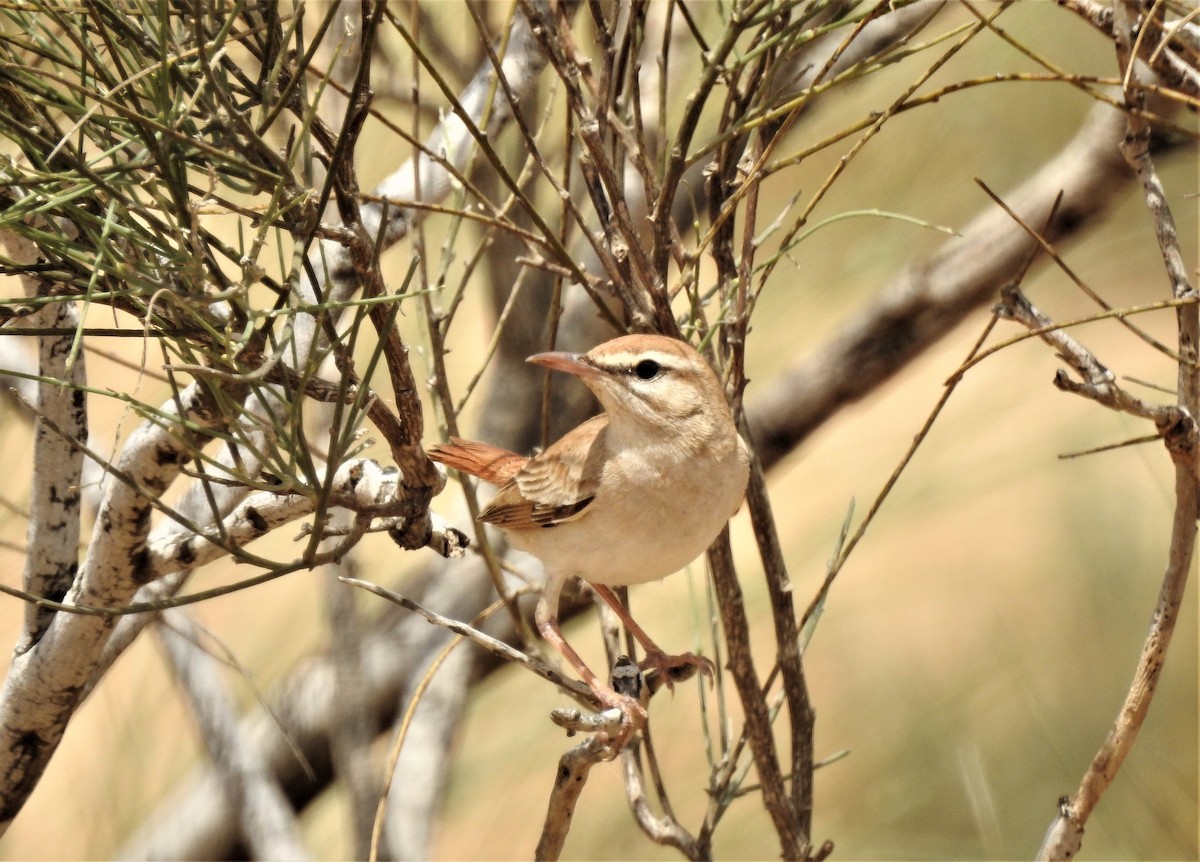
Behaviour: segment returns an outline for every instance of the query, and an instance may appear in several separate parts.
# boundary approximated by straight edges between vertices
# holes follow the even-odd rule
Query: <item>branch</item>
[[[39,358],[36,417],[34,423],[34,457],[27,538],[29,548],[24,572],[24,589],[29,593],[55,601],[62,599],[70,588],[78,570],[83,468],[83,451],[72,441],[88,439],[87,402],[81,387],[87,382],[83,352],[75,347],[74,332],[80,321],[74,303],[58,302],[43,308],[24,320],[32,325],[66,329],[69,334],[38,336]],[[52,610],[31,604],[27,605],[24,630],[15,649],[18,655],[30,649],[44,634],[55,614]]]
[[[534,856],[537,861],[559,859],[569,831],[576,805],[581,795],[592,767],[607,758],[608,747],[598,735],[594,735],[563,754],[559,762],[543,828]]]
[[[820,348],[782,373],[747,401],[747,423],[765,470],[770,468],[837,412],[874,391],[976,309],[994,300],[999,290],[1027,256],[1034,242],[1005,214],[990,205],[956,236],[929,258],[910,266],[906,273],[885,287],[866,311],[844,323]],[[1130,175],[1116,147],[1124,131],[1123,113],[1101,105],[1095,107],[1074,139],[1014,192],[1005,196],[1024,222],[1042,225],[1061,191],[1064,199],[1044,236],[1052,241],[1078,234],[1100,218],[1125,185],[1113,179]]]
[[[270,492],[258,492],[246,498],[224,520],[221,527],[195,533],[174,522],[172,529],[159,531],[148,542],[150,576],[159,578],[185,568],[194,569],[220,558],[285,524],[313,514],[318,504],[318,489],[310,489],[308,493],[277,494]],[[414,511],[415,505],[408,495],[408,488],[400,484],[401,474],[393,468],[383,468],[371,459],[356,459],[341,464],[330,485],[326,505],[377,518],[404,518]],[[459,557],[464,555],[469,539],[438,517],[432,521],[426,544],[445,557]]]
[[[84,355],[75,341],[81,322],[74,302],[59,301],[42,306],[32,314],[18,320],[16,328],[44,328],[60,334],[39,334],[37,369],[29,369],[41,379],[18,382],[29,402],[36,405],[34,424],[34,451],[27,534],[28,550],[22,584],[26,592],[55,601],[63,599],[78,572],[83,451],[71,441],[88,439],[87,402],[82,387],[87,383]],[[0,244],[16,266],[29,269],[18,278],[28,297],[45,296],[48,285],[32,274],[45,259],[37,245],[9,228],[0,232]],[[15,649],[18,655],[30,649],[42,636],[54,617],[54,610],[32,604],[26,605],[24,627]],[[19,361],[2,367],[19,371],[25,363]],[[39,226],[50,227],[41,216],[30,219]],[[5,343],[6,350],[15,353],[22,345]]]
[[[801,831],[799,815],[785,789],[768,708],[759,683],[750,648],[749,625],[740,588],[734,568],[727,528],[708,550],[708,555],[729,656],[728,662],[745,715],[747,736],[762,788],[763,800],[780,840],[783,858],[795,860],[806,859],[810,851],[809,836]]]
[[[706,835],[699,839],[688,832],[677,819],[666,800],[660,783],[658,788],[663,810],[661,817],[655,814],[648,800],[638,747],[632,746],[622,752],[626,795],[640,828],[655,843],[675,848],[689,860],[707,859],[711,857],[710,836]],[[649,725],[643,731],[643,741],[648,761],[653,769],[656,757],[652,741],[651,729]],[[655,778],[659,777],[655,771]]]
[[[98,661],[116,618],[105,616],[58,613],[36,645],[14,660],[0,694],[0,830],[5,831],[36,785],[59,742]],[[133,433],[119,459],[118,468],[131,482],[110,482],[89,543],[90,553],[65,601],[70,604],[98,607],[119,607],[129,602],[139,586],[151,578],[146,540],[152,504],[180,473],[181,464],[196,447],[195,433],[177,425],[143,425]],[[211,414],[199,400],[185,404],[185,416],[201,427]],[[172,400],[161,411],[171,416],[176,405]]]
[[[1178,355],[1177,404],[1156,424],[1174,463],[1176,500],[1167,564],[1154,613],[1126,698],[1109,732],[1073,796],[1059,800],[1059,813],[1047,832],[1037,858],[1060,860],[1073,859],[1080,847],[1086,823],[1133,746],[1147,714],[1163,668],[1193,562],[1200,505],[1200,434],[1195,423],[1200,410],[1200,311],[1195,303],[1177,306]],[[1197,298],[1184,265],[1174,220],[1149,150],[1150,128],[1142,113],[1144,94],[1132,80],[1125,92],[1129,112],[1128,131],[1120,150],[1139,177],[1175,300]],[[1137,6],[1118,0],[1113,5],[1113,30],[1120,66],[1133,72],[1134,49],[1130,42]]]
[[[1064,330],[1055,328],[1053,321],[1033,305],[1017,286],[1008,286],[1002,292],[1002,300],[996,309],[999,316],[1020,323],[1032,332],[1037,332],[1042,341],[1052,348],[1081,378],[1082,382],[1073,381],[1063,370],[1056,373],[1054,384],[1057,388],[1086,397],[1111,409],[1153,421],[1162,428],[1173,427],[1183,416],[1175,407],[1152,404],[1136,397],[1118,385],[1114,374],[1086,348]]]
[[[218,673],[215,660],[199,647],[200,629],[181,612],[174,609],[161,617],[158,631],[201,732],[206,747],[220,777],[223,794],[237,817],[241,832],[253,853],[253,859],[304,860],[309,856],[301,840],[296,815],[259,753],[238,732],[236,708]]]
[[[1167,28],[1161,18],[1163,3],[1154,5],[1159,11],[1158,15],[1148,16],[1141,22],[1145,29],[1138,39],[1138,56],[1166,83],[1194,99],[1200,96],[1200,72],[1180,55],[1195,54],[1200,36],[1200,29],[1194,20],[1180,19]],[[1059,4],[1073,12],[1109,38],[1130,38],[1130,34],[1118,34],[1114,19],[1115,4],[1101,3],[1096,0],[1058,0]],[[1179,41],[1180,53],[1170,47],[1173,40]]]

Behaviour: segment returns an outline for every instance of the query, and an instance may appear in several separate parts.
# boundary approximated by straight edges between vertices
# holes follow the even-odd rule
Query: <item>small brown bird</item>
[[[605,412],[579,425],[533,459],[483,443],[458,439],[430,448],[429,457],[500,488],[480,518],[505,530],[512,546],[536,556],[545,566],[546,584],[535,614],[539,631],[577,671],[605,706],[621,708],[627,722],[646,718],[641,704],[601,683],[562,636],[558,623],[559,597],[566,578],[578,577],[588,582],[617,613],[648,652],[641,666],[668,669],[691,664],[711,672],[711,662],[692,655],[667,656],[628,615],[608,585],[630,585],[660,579],[686,566],[710,544],[742,502],[748,478],[748,457],[717,377],[700,355],[685,342],[657,335],[628,335],[604,343],[583,354],[552,352],[529,357],[529,362],[578,376],[598,398]]]

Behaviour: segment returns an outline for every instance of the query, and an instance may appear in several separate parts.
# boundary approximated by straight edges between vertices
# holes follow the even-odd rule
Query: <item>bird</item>
[[[495,446],[454,437],[427,450],[432,459],[498,487],[479,519],[503,530],[512,546],[542,561],[546,582],[534,614],[539,634],[576,670],[604,708],[620,708],[624,738],[647,717],[639,700],[605,685],[565,640],[558,625],[558,600],[568,578],[583,579],[611,606],[647,652],[639,667],[668,671],[690,664],[712,676],[712,662],[689,653],[671,657],[656,645],[627,612],[610,588],[659,580],[687,566],[709,546],[742,503],[749,476],[749,450],[739,434],[721,384],[711,367],[687,342],[661,335],[631,334],[609,340],[584,353],[547,352],[528,357],[527,362],[575,376],[594,393],[604,411],[574,428],[541,452],[529,458]]]

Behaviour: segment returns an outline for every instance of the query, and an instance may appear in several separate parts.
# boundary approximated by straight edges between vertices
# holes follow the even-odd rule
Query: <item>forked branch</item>
[[[1166,193],[1149,152],[1150,126],[1143,113],[1144,92],[1136,86],[1132,38],[1138,7],[1119,0],[1114,5],[1113,27],[1119,62],[1128,73],[1125,96],[1129,109],[1128,132],[1120,149],[1139,177],[1176,302],[1178,372],[1175,405],[1150,405],[1123,392],[1106,369],[1080,345],[1061,331],[1046,331],[1041,336],[1083,377],[1083,383],[1071,381],[1061,371],[1055,381],[1060,388],[1080,394],[1113,408],[1152,419],[1172,459],[1175,473],[1175,505],[1167,563],[1156,605],[1129,690],[1107,736],[1073,795],[1059,799],[1059,812],[1043,840],[1038,859],[1061,860],[1073,858],[1081,846],[1085,824],[1131,750],[1146,717],[1163,668],[1193,561],[1200,504],[1200,484],[1197,472],[1197,451],[1200,439],[1195,420],[1200,403],[1200,367],[1197,363],[1200,341],[1200,310],[1195,289],[1187,274]],[[1014,290],[1005,295],[1004,309],[1025,326],[1044,327],[1049,321]]]

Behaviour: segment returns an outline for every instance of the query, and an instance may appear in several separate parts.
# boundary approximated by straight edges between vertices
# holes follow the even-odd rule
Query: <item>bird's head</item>
[[[577,376],[591,389],[603,406],[615,431],[625,427],[639,427],[657,435],[673,437],[706,436],[720,423],[723,428],[729,423],[729,411],[722,388],[713,370],[691,346],[679,340],[659,335],[633,334],[610,340],[583,354],[559,352],[542,353],[529,357],[528,362]]]

